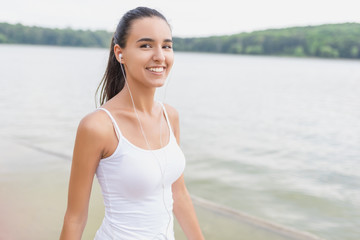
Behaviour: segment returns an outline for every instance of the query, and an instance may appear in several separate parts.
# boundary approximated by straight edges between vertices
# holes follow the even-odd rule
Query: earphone
[[[155,235],[151,240],[161,239],[163,238],[167,240],[167,235],[168,231],[171,221],[171,214],[168,208],[167,207],[165,200],[165,184],[164,177],[165,179],[166,159],[167,157],[165,149],[164,150],[165,159],[164,164],[165,164],[162,168],[161,163],[161,162],[158,156],[152,151],[151,152],[154,156],[159,166],[161,174],[161,185],[163,194],[163,203],[166,211],[169,217],[169,220],[167,225],[165,234],[160,232]],[[125,83],[130,95],[134,111],[140,126],[141,131],[146,143],[149,150],[151,150],[151,148],[144,131],[138,114],[135,105],[131,91],[129,86],[127,80],[121,61],[122,57],[122,53],[119,53],[119,57],[120,67],[124,77]],[[160,120],[160,143],[162,147],[161,129],[162,123]],[[161,114],[163,115],[164,111],[162,108]]]

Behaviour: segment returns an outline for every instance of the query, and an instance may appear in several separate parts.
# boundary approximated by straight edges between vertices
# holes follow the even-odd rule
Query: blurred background
[[[74,141],[78,123],[86,114],[95,110],[95,92],[104,72],[107,62],[109,41],[119,19],[128,10],[141,5],[158,9],[168,18],[172,26],[174,39],[175,63],[166,85],[158,90],[156,98],[178,108],[181,124],[181,145],[187,160],[185,175],[188,188],[193,197],[202,228],[207,239],[247,239],[254,240],[305,239],[354,240],[360,237],[360,109],[360,16],[356,11],[359,4],[354,0],[334,1],[302,1],[297,3],[277,0],[273,1],[182,1],[171,3],[167,1],[90,1],[18,1],[3,3],[0,14],[0,156],[0,239],[58,239],[66,207],[68,182]],[[103,203],[98,183],[95,178],[91,200],[89,216],[83,239],[92,239],[103,218]],[[186,239],[176,223],[176,239]]]

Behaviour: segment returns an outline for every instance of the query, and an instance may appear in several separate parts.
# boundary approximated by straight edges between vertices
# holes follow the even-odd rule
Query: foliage
[[[174,38],[174,43],[176,50],[183,51],[213,52],[218,53],[250,54],[273,55],[284,55],[301,57],[306,56],[332,58],[360,58],[360,23],[344,23],[342,24],[331,24],[316,26],[296,27],[281,29],[272,29],[260,31],[256,31],[251,33],[242,33],[229,36],[225,36],[201,38]]]
[[[30,44],[47,45],[70,46],[97,47],[108,47],[109,45],[112,34],[108,32],[104,31],[74,30],[69,28],[63,29],[55,29],[36,27],[30,27],[19,24],[14,25],[6,23],[0,23],[0,43]]]
[[[174,49],[178,51],[189,51],[240,54],[267,55],[282,55],[302,57],[306,56],[332,58],[360,58],[360,23],[344,23],[342,24],[329,24],[316,26],[296,27],[280,29],[272,29],[248,33],[246,32],[238,34],[226,36],[216,36],[196,38],[182,38],[174,37]],[[16,24],[0,23],[0,43],[31,44],[68,46],[99,47],[109,47],[112,33],[105,31],[75,30],[69,28],[63,29],[55,29],[25,26],[20,24]]]

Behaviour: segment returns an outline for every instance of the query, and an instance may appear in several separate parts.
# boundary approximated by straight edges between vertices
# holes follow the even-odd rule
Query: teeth
[[[150,71],[155,72],[161,72],[165,69],[162,67],[158,67],[156,68],[149,68]]]

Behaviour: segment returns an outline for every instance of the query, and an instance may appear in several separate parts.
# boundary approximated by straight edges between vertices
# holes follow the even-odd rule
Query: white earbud
[[[122,57],[122,54],[120,52],[119,54],[119,58],[121,61]]]

